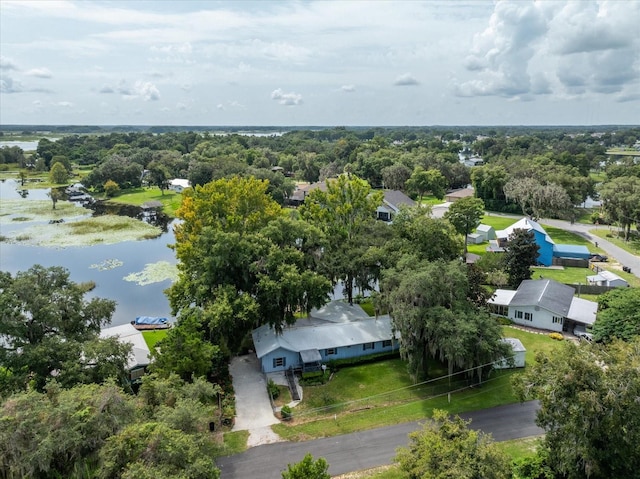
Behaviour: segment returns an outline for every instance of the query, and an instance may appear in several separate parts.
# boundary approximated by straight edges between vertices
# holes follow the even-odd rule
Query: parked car
[[[608,257],[607,256],[595,253],[591,253],[593,254],[590,254],[590,261],[597,262],[604,262],[608,261]]]
[[[593,337],[592,333],[588,332],[584,328],[580,327],[576,327],[575,329],[574,327],[573,333],[580,341],[585,340],[590,342],[593,341]]]

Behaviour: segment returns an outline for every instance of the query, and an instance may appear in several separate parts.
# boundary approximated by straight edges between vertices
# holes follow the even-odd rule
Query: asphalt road
[[[287,464],[299,462],[308,451],[316,458],[323,457],[329,462],[329,474],[337,475],[392,463],[397,447],[407,445],[409,433],[422,427],[418,421],[344,435],[304,442],[284,442],[254,447],[240,454],[218,459],[222,479],[276,479],[281,477],[281,471],[286,470]],[[466,419],[472,419],[471,427],[492,434],[493,438],[498,441],[541,435],[544,431],[535,425],[535,413],[539,404],[533,400],[529,402],[514,404],[487,409],[460,415]]]

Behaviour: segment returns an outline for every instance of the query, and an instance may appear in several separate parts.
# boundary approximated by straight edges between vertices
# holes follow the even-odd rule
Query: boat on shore
[[[162,317],[142,316],[138,316],[135,320],[131,322],[135,329],[140,330],[149,330],[168,329],[172,327],[172,325],[167,318]]]

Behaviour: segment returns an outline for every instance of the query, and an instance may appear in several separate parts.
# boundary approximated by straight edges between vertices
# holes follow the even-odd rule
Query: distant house
[[[357,357],[384,352],[391,352],[399,348],[398,337],[392,332],[391,319],[388,315],[375,318],[368,316],[359,305],[353,305],[340,301],[331,301],[321,308],[313,310],[309,316],[298,320],[293,326],[287,327],[279,334],[267,324],[254,330],[252,334],[255,350],[263,372],[281,371],[291,368],[297,370],[318,370],[321,364],[333,360]]]
[[[584,327],[593,325],[596,319],[598,303],[574,297],[575,289],[571,287],[552,280],[526,280],[522,282],[516,291],[498,289],[489,301],[490,310],[495,314],[507,317],[517,324],[539,329],[555,331],[572,331],[576,326]]]
[[[495,240],[496,238],[496,234],[495,229],[491,226],[483,224],[480,224],[476,229],[476,234],[477,234],[483,237],[484,241]]]
[[[316,189],[320,189],[322,191],[327,191],[327,186],[325,181],[321,181],[323,182],[318,182],[309,184],[297,185],[296,188],[288,200],[288,204],[292,206],[300,206],[304,201],[307,195],[312,191]]]
[[[474,188],[465,188],[454,190],[447,193],[446,192],[445,199],[446,202],[454,202],[460,199],[474,196]]]
[[[504,248],[507,244],[509,237],[517,230],[533,231],[534,235],[534,239],[539,248],[538,263],[547,266],[551,266],[553,262],[553,247],[555,243],[546,232],[543,227],[536,222],[530,219],[525,217],[516,222],[507,228],[496,232],[497,241],[499,247]]]
[[[601,270],[598,274],[591,276],[587,276],[587,280],[588,284],[601,286],[616,287],[627,287],[629,286],[628,282],[619,276],[612,272],[605,270]]]
[[[145,368],[150,364],[150,351],[141,332],[134,328],[132,324],[128,323],[126,324],[102,329],[100,333],[101,338],[117,337],[120,342],[132,344],[132,350],[128,361],[129,379],[133,382],[140,379],[145,373]]]
[[[388,222],[393,220],[393,218],[400,210],[401,206],[412,207],[416,206],[416,202],[399,190],[384,190],[383,203],[377,208],[376,215],[377,219]]]
[[[169,185],[169,189],[176,192],[180,193],[185,189],[191,186],[189,180],[187,179],[181,179],[178,178],[170,180]]]
[[[495,369],[521,368],[525,367],[525,363],[526,349],[518,338],[504,338],[500,341],[507,343],[511,346],[513,354],[513,364],[509,364],[509,362],[505,359],[493,365]]]

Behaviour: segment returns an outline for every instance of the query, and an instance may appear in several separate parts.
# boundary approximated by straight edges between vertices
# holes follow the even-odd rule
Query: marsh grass
[[[178,276],[178,271],[177,266],[166,261],[161,261],[154,263],[146,264],[143,271],[129,274],[123,278],[125,281],[134,282],[139,285],[143,286],[168,280],[173,282],[177,280]]]

